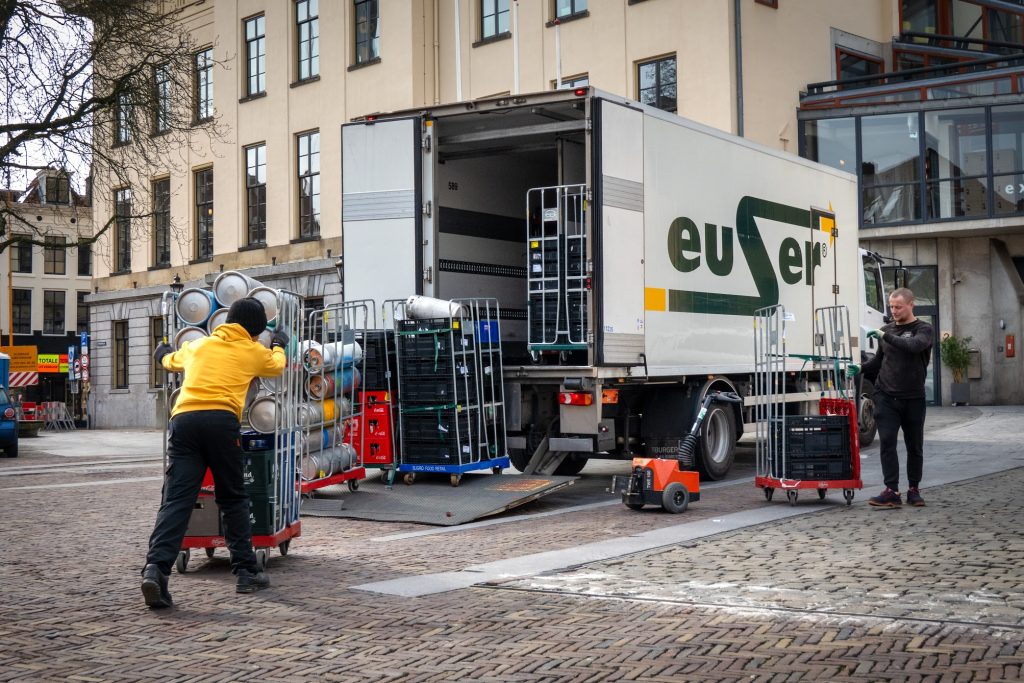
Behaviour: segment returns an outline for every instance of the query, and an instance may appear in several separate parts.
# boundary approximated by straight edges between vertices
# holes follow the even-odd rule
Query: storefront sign
[[[38,354],[36,371],[42,373],[67,373],[68,367],[66,354]]]

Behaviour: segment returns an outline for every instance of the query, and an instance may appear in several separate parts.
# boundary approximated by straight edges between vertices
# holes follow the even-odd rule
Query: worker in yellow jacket
[[[270,350],[255,341],[268,325],[263,304],[252,298],[244,298],[231,304],[225,323],[217,327],[210,336],[186,343],[175,353],[167,343],[160,343],[152,356],[167,371],[184,372],[183,383],[171,415],[168,431],[168,467],[165,477],[162,500],[151,537],[141,586],[146,604],[152,608],[171,607],[172,600],[167,587],[170,569],[181,547],[206,469],[210,469],[213,475],[216,501],[222,516],[225,540],[230,552],[237,593],[250,593],[270,586],[265,572],[259,570],[252,546],[249,499],[243,481],[240,423],[249,385],[255,377],[275,377],[285,369],[288,338],[284,331],[274,331]]]

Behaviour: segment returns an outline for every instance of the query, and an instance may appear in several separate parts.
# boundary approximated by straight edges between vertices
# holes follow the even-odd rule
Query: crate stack
[[[390,485],[393,481],[397,464],[398,408],[397,382],[393,380],[397,365],[394,330],[378,330],[374,329],[357,336],[357,341],[362,345],[364,369],[362,388],[357,398],[361,407],[359,419],[349,423],[347,441],[360,446],[359,459],[364,468],[380,469],[386,483]]]
[[[851,439],[849,417],[840,415],[787,415],[772,424],[772,435],[777,453],[784,454],[780,467],[782,478],[792,480],[846,480],[852,478]]]

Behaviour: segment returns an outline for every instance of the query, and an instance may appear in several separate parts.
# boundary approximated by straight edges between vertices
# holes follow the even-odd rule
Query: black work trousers
[[[897,449],[898,433],[902,429],[907,455],[907,476],[909,487],[917,487],[921,481],[923,468],[923,440],[926,411],[926,400],[922,398],[907,399],[895,398],[881,391],[876,391],[874,398],[875,416],[880,443],[880,456],[883,475],[885,485],[894,491],[899,491],[900,470]]]
[[[211,470],[214,479],[215,499],[220,511],[225,541],[230,552],[232,571],[237,572],[240,567],[256,573],[257,564],[252,545],[250,519],[250,501],[244,486],[242,456],[239,438],[239,420],[231,411],[208,410],[182,413],[172,418],[169,426],[168,445],[168,467],[165,474],[162,501],[150,540],[146,563],[157,565],[162,573],[168,574],[180,549],[207,467]]]

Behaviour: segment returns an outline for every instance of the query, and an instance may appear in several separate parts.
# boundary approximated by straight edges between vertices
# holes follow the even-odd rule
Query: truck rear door
[[[347,124],[342,127],[342,177],[343,211],[342,236],[344,265],[343,278],[343,293],[345,300],[373,299],[379,304],[388,299],[397,299],[423,293],[422,154],[420,116],[398,119]]]
[[[635,365],[643,363],[645,318],[644,304],[644,115],[641,110],[595,97],[593,104],[595,177],[593,182],[596,211],[591,214],[594,225],[594,273],[598,295],[595,315],[596,365]]]

